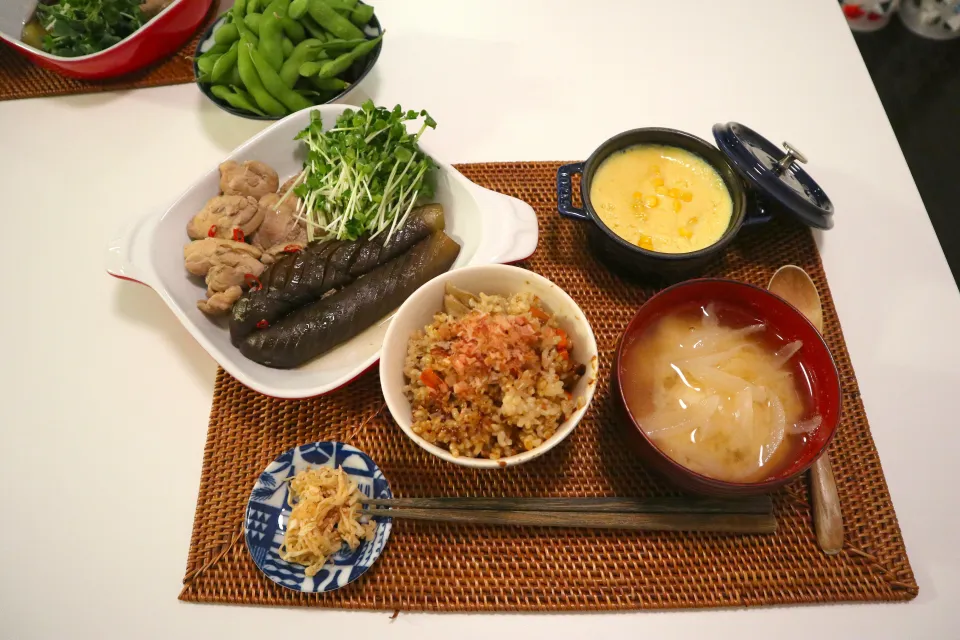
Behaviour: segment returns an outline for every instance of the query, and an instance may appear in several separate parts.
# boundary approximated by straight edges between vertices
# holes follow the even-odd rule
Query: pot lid
[[[776,201],[806,225],[826,230],[833,226],[833,205],[824,191],[797,163],[807,163],[807,158],[788,142],[783,143],[784,151],[750,128],[738,123],[714,124],[713,133],[719,148],[754,189]]]

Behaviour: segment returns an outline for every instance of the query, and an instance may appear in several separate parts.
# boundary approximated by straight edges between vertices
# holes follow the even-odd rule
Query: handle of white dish
[[[105,258],[106,271],[112,276],[154,287],[152,271],[149,267],[149,240],[158,222],[159,218],[156,213],[150,213],[130,223],[114,236],[107,248]]]
[[[482,256],[485,263],[514,263],[528,258],[535,252],[538,242],[538,225],[536,213],[529,204],[516,198],[478,187],[485,193],[486,197],[482,203],[494,217],[495,223],[488,226],[476,255]]]

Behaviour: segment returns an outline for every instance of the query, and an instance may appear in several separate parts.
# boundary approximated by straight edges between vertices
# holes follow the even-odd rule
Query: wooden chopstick
[[[363,499],[361,503],[372,506],[393,507],[408,507],[424,509],[449,509],[472,510],[578,512],[611,513],[726,514],[769,514],[772,510],[772,501],[768,495],[728,499],[693,497],[671,498],[449,498],[442,497],[381,499]]]
[[[360,514],[375,517],[391,517],[432,521],[499,525],[593,528],[626,529],[652,531],[695,531],[737,533],[774,533],[778,524],[772,513],[763,514],[715,513],[627,513],[548,511],[518,511],[482,509],[453,509],[392,508],[388,509],[363,509]]]

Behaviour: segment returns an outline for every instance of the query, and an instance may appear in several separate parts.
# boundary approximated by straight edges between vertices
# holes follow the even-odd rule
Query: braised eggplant
[[[301,251],[284,256],[267,269],[260,277],[261,286],[246,292],[233,306],[229,325],[232,343],[239,346],[241,340],[258,326],[269,325],[302,306],[319,299],[330,290],[343,286],[398,256],[420,241],[445,227],[443,208],[438,204],[431,204],[412,211],[407,222],[395,232],[386,243],[386,233],[373,239],[361,238],[355,241],[341,241],[337,240],[314,242]]]
[[[304,363],[357,335],[396,308],[419,287],[450,268],[459,254],[460,246],[441,230],[418,243],[405,253],[360,278],[331,295],[303,306],[266,328],[252,332],[243,338],[239,345],[242,354],[258,363],[275,368],[292,368]]]

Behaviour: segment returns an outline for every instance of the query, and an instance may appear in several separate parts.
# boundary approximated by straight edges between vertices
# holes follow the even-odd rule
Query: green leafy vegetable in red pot
[[[26,43],[58,56],[75,57],[97,53],[118,43],[135,32],[147,22],[153,13],[157,12],[165,3],[146,2],[141,6],[140,0],[60,0],[52,3],[42,3],[37,6],[35,18],[25,26],[23,36]]]

